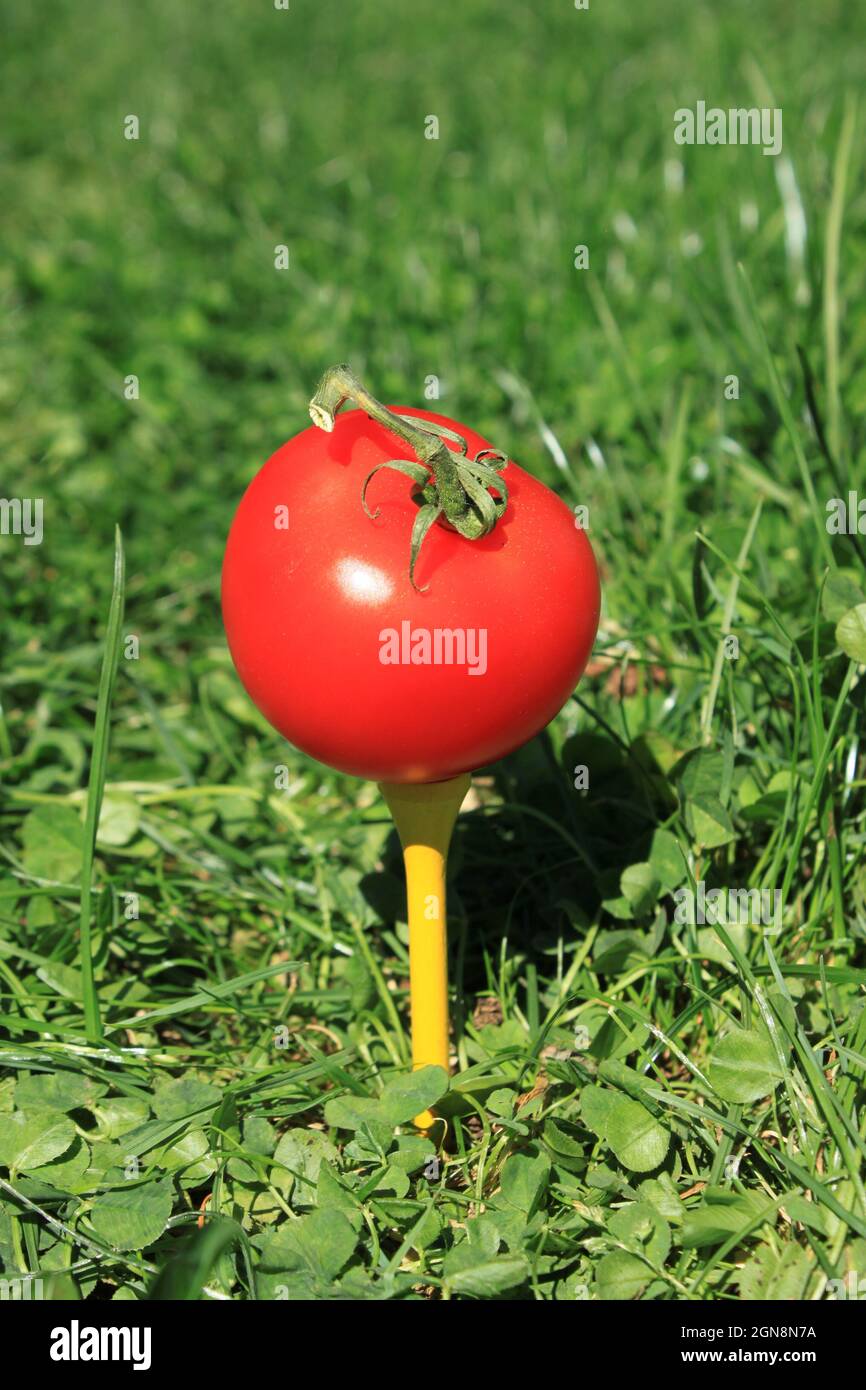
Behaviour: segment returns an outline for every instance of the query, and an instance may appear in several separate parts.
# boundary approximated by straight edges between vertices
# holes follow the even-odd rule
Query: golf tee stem
[[[444,782],[421,784],[380,784],[393,818],[402,845],[407,887],[409,939],[411,1032],[413,1069],[435,1064],[449,1071],[449,1026],[447,965],[446,870],[448,850],[456,818],[472,780],[467,774]],[[414,1119],[420,1129],[428,1129],[436,1117],[428,1110]]]

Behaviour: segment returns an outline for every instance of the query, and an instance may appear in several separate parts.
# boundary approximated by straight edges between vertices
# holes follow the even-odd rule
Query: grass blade
[[[116,677],[125,600],[125,559],[121,532],[118,526],[115,532],[114,576],[100,679],[87,796],[80,907],[80,951],[86,1036],[89,1042],[98,1043],[103,1037],[98,997],[94,977],[91,917],[93,867],[96,839],[106,778],[111,703]]]

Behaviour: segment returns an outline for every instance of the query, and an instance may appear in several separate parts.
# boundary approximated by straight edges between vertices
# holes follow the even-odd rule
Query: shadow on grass
[[[647,859],[654,832],[676,806],[671,787],[640,741],[628,748],[607,734],[582,733],[565,740],[558,754],[547,731],[513,755],[478,773],[474,782],[481,802],[458,817],[449,860],[449,929],[453,976],[464,1001],[479,993],[500,993],[505,979],[532,966],[546,979],[561,947],[568,954],[599,915],[603,902],[617,899],[623,870]],[[399,841],[392,832],[384,852],[384,872],[365,876],[360,888],[383,922],[405,920],[405,897]],[[614,933],[603,960],[605,970],[617,971],[634,944],[634,932],[651,926],[652,912],[644,923],[632,919],[629,933]]]

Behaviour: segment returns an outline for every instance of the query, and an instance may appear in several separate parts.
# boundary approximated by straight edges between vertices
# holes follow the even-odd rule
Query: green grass
[[[288,13],[250,4],[56,3],[50,13],[10,0],[2,130],[7,179],[0,272],[3,497],[44,498],[44,544],[0,536],[0,1277],[41,1280],[45,1298],[821,1299],[866,1277],[866,1074],[863,681],[863,538],[827,534],[824,507],[864,478],[866,202],[862,181],[864,53],[850,6],[800,3],[521,5],[423,0],[413,6],[294,0]],[[474,425],[589,515],[606,590],[595,664],[545,736],[481,776],[455,836],[450,890],[455,1074],[441,1108],[452,1116],[452,1146],[440,1155],[407,1124],[421,1096],[407,1081],[407,941],[398,847],[375,787],[338,776],[289,749],[252,709],[229,664],[217,606],[222,545],[240,491],[276,446],[305,424],[305,403],[325,366],[347,359],[381,399],[422,404],[426,377],[440,377],[443,412]],[[674,109],[696,104],[783,108],[784,152],[674,145]],[[679,921],[675,893],[694,884],[782,893],[781,931]],[[445,1084],[435,1072],[415,1078],[427,1103]],[[127,115],[140,117],[140,140],[122,138]],[[576,245],[590,247],[590,270],[573,268]]]

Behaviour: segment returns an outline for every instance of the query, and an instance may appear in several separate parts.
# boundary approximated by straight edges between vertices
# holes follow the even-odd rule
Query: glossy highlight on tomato
[[[591,545],[568,508],[551,490],[510,460],[501,473],[509,491],[507,508],[491,533],[473,541],[437,522],[425,540],[414,572],[420,593],[409,578],[410,535],[418,509],[412,479],[385,468],[368,484],[367,501],[376,518],[367,515],[360,500],[365,479],[378,464],[411,456],[411,450],[359,409],[338,414],[332,433],[310,426],[278,449],[251,482],[238,507],[227,542],[222,579],[223,616],[231,654],[244,687],[267,719],[289,742],[321,762],[358,777],[401,783],[440,781],[491,763],[514,750],[543,729],[572,693],[588,659],[599,621],[599,582]],[[470,456],[492,446],[470,428],[428,411],[400,406],[390,410],[444,426],[467,439]]]

